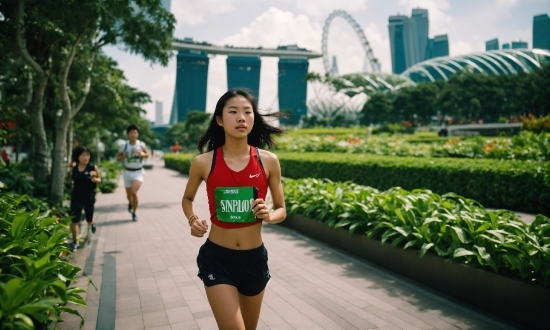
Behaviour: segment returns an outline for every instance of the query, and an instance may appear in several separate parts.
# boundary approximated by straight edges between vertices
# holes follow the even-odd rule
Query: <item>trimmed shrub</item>
[[[283,176],[291,178],[325,178],[335,181],[348,181],[382,190],[400,186],[406,190],[427,189],[439,194],[451,192],[478,201],[486,207],[506,209],[534,213],[550,214],[550,163],[544,163],[521,161],[503,161],[479,159],[429,158],[378,156],[354,154],[309,153],[277,153],[281,164]]]
[[[481,159],[431,158],[380,156],[357,154],[307,153],[276,152],[281,164],[283,176],[290,178],[325,178],[335,181],[348,181],[382,190],[386,190],[393,187],[401,187],[406,190],[427,189],[439,194],[451,192],[478,201],[486,207],[507,209],[517,211],[550,215],[550,163],[545,163],[522,161],[504,161]],[[190,164],[195,155],[191,154],[165,155],[165,167],[188,173]]]

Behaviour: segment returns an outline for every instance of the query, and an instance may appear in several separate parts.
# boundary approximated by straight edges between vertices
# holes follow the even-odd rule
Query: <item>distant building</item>
[[[492,39],[486,42],[485,50],[487,51],[492,50],[499,50],[499,43],[498,38],[494,38],[496,39]]]
[[[256,98],[258,101],[260,81],[261,61],[260,56],[237,56],[229,55],[226,60],[227,70],[227,84],[229,89],[240,87],[248,88]]]
[[[512,42],[511,43],[511,48],[514,49],[524,49],[528,48],[528,44],[527,42],[519,41],[514,41]]]
[[[389,16],[389,30],[392,65],[392,72],[397,74],[401,73],[411,66],[420,61],[418,57],[418,38],[415,21],[403,15]]]
[[[448,56],[449,54],[449,48],[448,37],[446,34],[444,35],[435,36],[433,39],[428,39],[425,55],[426,54],[425,60],[437,57]]]
[[[164,8],[168,11],[171,11],[171,0],[161,0],[161,3]]]
[[[307,82],[305,79],[308,72],[308,60],[305,58],[288,58],[280,57],[278,64],[278,83],[279,105],[279,111],[283,112],[288,114],[288,118],[280,121],[282,125],[297,125],[301,117],[307,114],[306,102],[307,94]]]
[[[155,103],[155,120],[154,124],[155,126],[159,126],[163,124],[163,102],[156,100]]]
[[[510,49],[510,44],[508,43],[506,43],[502,45],[502,49]]]
[[[543,14],[539,15],[533,17],[533,48],[543,49],[550,50],[550,18],[548,14]]]
[[[337,62],[337,57],[335,56],[333,56],[332,61],[331,74],[334,76],[338,76],[339,74],[339,72]]]
[[[449,54],[449,47],[448,36],[449,35],[445,34],[443,35],[439,35],[434,37],[433,48],[433,57],[437,57],[448,56]]]
[[[182,122],[186,120],[187,113],[194,110],[205,111],[206,109],[207,82],[209,59],[206,53],[200,51],[190,50],[179,50],[177,57],[177,63],[176,82],[173,105],[170,120],[170,125],[178,122]]]
[[[415,21],[417,37],[418,45],[417,50],[418,48],[418,60],[421,61],[425,59],[426,47],[428,42],[429,32],[429,26],[428,9],[423,9],[417,8],[412,10],[411,20]]]

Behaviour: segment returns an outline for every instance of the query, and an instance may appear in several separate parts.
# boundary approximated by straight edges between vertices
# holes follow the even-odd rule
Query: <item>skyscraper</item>
[[[510,49],[510,43],[506,43],[502,45],[502,49]]]
[[[155,126],[159,126],[163,124],[163,102],[156,100],[155,101],[155,123],[154,121]]]
[[[449,47],[448,36],[449,35],[446,34],[442,35],[438,35],[434,37],[433,48],[433,57],[437,57],[448,56],[449,54]]]
[[[261,60],[259,56],[235,56],[229,55],[226,60],[227,70],[227,79],[228,89],[232,89],[238,87],[244,87],[250,89],[252,93],[258,101],[260,80]]]
[[[548,14],[543,14],[539,15],[533,17],[533,48],[543,49],[550,50],[550,18]]]
[[[399,74],[419,61],[418,54],[418,38],[415,21],[403,15],[389,16],[389,30],[393,73]]]
[[[514,49],[524,49],[528,48],[528,44],[527,42],[519,41],[512,41],[511,44],[511,48]]]
[[[185,121],[187,113],[193,110],[206,111],[206,103],[207,81],[209,59],[206,53],[198,51],[186,50],[184,51],[179,51],[177,57],[177,67],[176,82],[172,112],[170,118],[170,124]]]
[[[417,8],[412,10],[412,14],[411,19],[415,21],[416,27],[417,36],[418,44],[418,60],[421,61],[425,59],[426,46],[427,46],[429,30],[429,26],[428,9],[423,9]]]
[[[437,57],[448,56],[449,54],[449,50],[448,37],[445,33],[445,35],[439,35],[429,39],[428,40],[426,48],[426,53],[425,60]]]
[[[496,39],[492,39],[486,42],[486,51],[493,50],[499,50],[499,43],[498,38],[494,38]]]
[[[306,107],[307,91],[307,81],[305,80],[308,70],[308,60],[299,58],[280,58],[278,64],[278,84],[279,106],[279,110],[289,114],[287,119],[281,119],[281,124],[286,125],[294,125],[298,124],[300,119],[303,115],[307,115]]]

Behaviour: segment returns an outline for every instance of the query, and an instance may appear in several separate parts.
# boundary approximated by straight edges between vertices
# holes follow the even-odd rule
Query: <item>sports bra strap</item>
[[[216,147],[213,151],[212,163],[211,164],[211,169],[208,176],[209,177],[212,173],[214,169],[215,164],[217,155],[217,149]]]
[[[263,170],[264,167],[261,159],[261,158],[260,154],[259,149],[258,147],[255,147],[255,149],[258,160],[259,163]]]

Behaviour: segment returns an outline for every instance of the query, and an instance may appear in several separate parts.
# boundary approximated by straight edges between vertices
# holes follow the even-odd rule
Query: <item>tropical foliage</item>
[[[65,239],[69,234],[68,226],[59,220],[67,210],[50,211],[47,202],[27,196],[4,192],[0,192],[0,298],[0,329],[44,329],[49,328],[61,319],[61,313],[66,312],[80,316],[73,306],[86,306],[86,303],[79,294],[83,289],[69,287],[70,283],[76,280],[76,275],[80,269],[61,259],[60,256],[68,252]]]
[[[398,187],[383,191],[349,182],[339,183],[328,180],[308,179],[284,179],[285,201],[289,212],[300,214],[324,223],[335,228],[346,228],[353,233],[363,234],[369,237],[394,246],[419,250],[419,256],[430,253],[475,267],[522,279],[534,284],[550,286],[550,219],[539,214],[530,226],[523,222],[512,212],[504,210],[489,211],[476,201],[451,193],[440,195],[424,189],[407,191]]]

